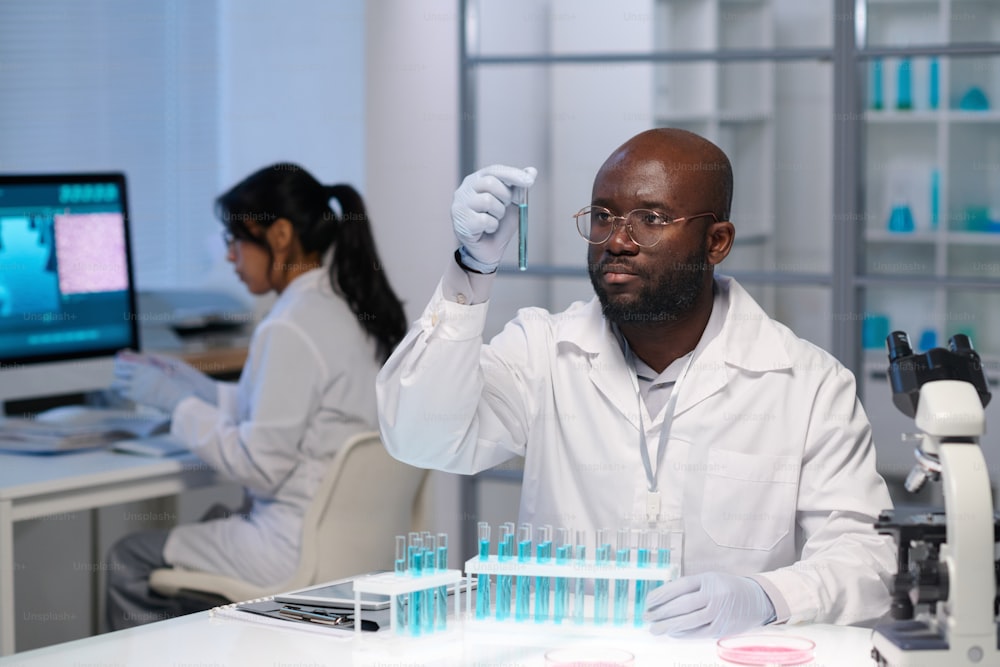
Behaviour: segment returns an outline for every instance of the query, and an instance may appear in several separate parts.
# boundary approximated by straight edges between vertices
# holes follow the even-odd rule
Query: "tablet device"
[[[288,604],[303,604],[319,606],[353,609],[355,602],[354,598],[353,581],[360,577],[348,577],[298,590],[280,594],[274,596],[275,601]],[[361,610],[380,610],[389,608],[391,599],[387,595],[368,593],[363,593],[361,597]]]
[[[273,599],[277,602],[289,604],[302,604],[326,607],[354,609],[354,599],[353,580],[381,572],[373,572],[362,575],[340,579],[298,590],[275,595]],[[370,593],[363,593],[361,597],[361,610],[379,610],[388,609],[390,605],[390,597],[386,595]],[[448,595],[454,594],[455,584],[448,584]]]

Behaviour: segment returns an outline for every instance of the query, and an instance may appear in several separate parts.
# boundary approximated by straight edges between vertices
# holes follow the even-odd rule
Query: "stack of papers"
[[[71,406],[46,411],[33,418],[15,417],[0,418],[0,451],[36,454],[48,454],[104,447],[118,440],[129,438],[140,438],[165,431],[169,426],[169,418],[165,416],[144,414],[126,410],[114,410]]]

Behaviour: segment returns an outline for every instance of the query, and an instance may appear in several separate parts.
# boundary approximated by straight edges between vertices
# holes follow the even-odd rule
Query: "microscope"
[[[914,355],[906,332],[895,331],[887,339],[890,378],[895,406],[914,420],[919,430],[915,465],[905,481],[906,490],[915,494],[927,480],[943,482],[944,512],[911,512],[882,511],[875,526],[879,533],[893,536],[897,546],[898,571],[893,582],[892,621],[874,628],[872,658],[881,667],[1000,666],[1000,636],[997,619],[997,569],[995,545],[1000,538],[986,462],[978,441],[985,430],[985,408],[991,397],[980,360],[967,336],[959,334],[950,339],[948,349],[938,348]]]

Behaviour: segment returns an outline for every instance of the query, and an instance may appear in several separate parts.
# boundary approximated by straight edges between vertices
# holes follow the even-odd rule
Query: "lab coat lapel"
[[[724,388],[731,374],[740,369],[762,372],[791,368],[791,363],[777,329],[771,319],[739,284],[728,276],[716,275],[717,291],[713,307],[713,318],[722,317],[722,329],[711,339],[703,338],[696,347],[690,368],[678,395],[675,416],[683,413]]]
[[[571,321],[563,321],[557,334],[557,341],[570,343],[586,354],[590,366],[589,379],[601,394],[638,430],[639,426],[639,401],[630,378],[631,371],[625,362],[624,354],[610,326],[603,316],[599,302],[596,297],[584,306],[579,316]]]

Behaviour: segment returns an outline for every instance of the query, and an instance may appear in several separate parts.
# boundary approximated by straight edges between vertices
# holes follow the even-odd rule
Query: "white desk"
[[[215,472],[192,455],[179,458],[158,459],[103,451],[93,451],[50,456],[34,456],[0,453],[0,655],[8,655],[15,651],[14,565],[13,524],[18,521],[89,509],[126,502],[175,495],[189,489],[208,486],[216,480]]]
[[[210,618],[209,611],[17,654],[0,660],[0,665],[50,667],[64,665],[176,666],[181,665],[300,665],[342,667],[426,666],[465,666],[544,667],[544,653],[550,649],[569,645],[612,647],[628,650],[635,655],[635,667],[655,667],[687,665],[720,666],[729,664],[718,658],[714,640],[675,640],[651,635],[645,629],[579,627],[468,620],[457,622],[450,618],[448,630],[419,638],[398,637],[388,632],[364,633],[356,640],[352,631],[309,632],[226,618]],[[814,661],[808,665],[859,667],[871,666],[871,630],[817,624],[768,630],[808,637],[816,642]]]

